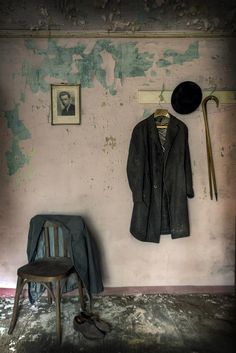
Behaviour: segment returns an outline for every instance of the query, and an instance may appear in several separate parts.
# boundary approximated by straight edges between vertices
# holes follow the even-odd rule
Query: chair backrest
[[[45,257],[69,257],[67,243],[61,228],[57,223],[46,221],[43,228],[44,228],[43,233],[45,249]]]

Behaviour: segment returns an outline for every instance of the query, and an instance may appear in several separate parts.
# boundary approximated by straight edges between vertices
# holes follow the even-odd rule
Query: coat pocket
[[[133,208],[133,210],[131,222],[130,231],[134,236],[140,240],[145,240],[147,231],[149,208],[144,202],[135,202]]]

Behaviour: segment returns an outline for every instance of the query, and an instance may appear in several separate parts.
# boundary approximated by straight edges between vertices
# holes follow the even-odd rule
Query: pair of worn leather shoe
[[[83,311],[78,315],[74,317],[73,324],[75,330],[81,332],[85,338],[93,340],[96,339],[100,339],[104,338],[107,333],[111,331],[111,327],[110,324],[99,318],[99,316],[93,313],[88,313],[90,312]]]

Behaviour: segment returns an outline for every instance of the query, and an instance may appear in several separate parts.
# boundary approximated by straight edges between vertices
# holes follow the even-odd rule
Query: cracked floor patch
[[[0,298],[0,353],[7,353],[60,353],[64,352],[68,353],[83,352],[93,353],[97,352],[106,353],[156,353],[220,353],[225,352],[230,353],[235,351],[234,334],[235,325],[234,310],[234,296],[201,294],[181,295],[156,294],[155,295],[117,296],[93,296],[93,311],[112,325],[112,331],[101,340],[89,341],[73,329],[73,317],[79,313],[79,303],[76,297],[64,297],[61,305],[62,345],[57,345],[56,333],[55,304],[49,305],[43,296],[35,306],[30,305],[28,299],[23,299],[16,327],[12,335],[7,334],[14,302],[13,298]]]

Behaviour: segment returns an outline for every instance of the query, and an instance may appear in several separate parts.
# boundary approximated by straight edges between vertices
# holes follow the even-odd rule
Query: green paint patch
[[[145,107],[143,114],[143,118],[146,118],[150,116],[150,115],[154,112],[149,109],[146,109]]]
[[[19,141],[29,139],[31,138],[31,134],[27,129],[24,124],[19,118],[18,109],[17,104],[14,109],[15,110],[5,112],[4,115],[7,122],[7,126],[11,131],[13,136],[10,150],[6,152],[6,156],[9,176],[14,174],[27,163],[29,163],[30,157],[22,152],[19,145]]]
[[[112,45],[108,48],[108,52],[110,52],[116,64],[115,65],[114,74],[115,78],[119,78],[121,79],[125,77],[136,77],[145,76],[145,72],[152,67],[154,54],[151,54],[147,52],[141,53],[139,52],[135,42],[131,42],[127,43],[123,43],[116,45]]]
[[[5,117],[7,121],[7,127],[11,130],[14,137],[19,140],[23,140],[31,138],[31,134],[30,133],[26,128],[22,121],[20,119],[19,121],[18,109],[17,105],[14,110],[5,112]]]
[[[29,163],[30,158],[22,152],[19,145],[19,141],[17,139],[13,138],[10,150],[6,152],[6,156],[8,169],[8,172],[10,176],[14,174],[27,163]]]
[[[165,67],[173,64],[169,61],[165,59],[160,59],[157,63],[158,67]]]
[[[164,57],[160,59],[157,63],[158,68],[159,67],[164,67],[175,64],[180,64],[182,65],[183,63],[192,61],[199,58],[199,54],[198,49],[199,45],[198,41],[190,44],[187,50],[183,53],[179,53],[174,50],[170,49],[166,50],[163,55]]]
[[[95,77],[103,88],[109,91],[110,95],[115,95],[117,92],[115,85],[115,81],[117,78],[121,80],[124,78],[131,77],[145,76],[145,72],[153,65],[153,55],[147,52],[141,53],[138,49],[136,43],[132,42],[116,44],[109,40],[97,40],[89,53],[86,52],[86,45],[79,43],[75,47],[66,48],[59,45],[56,39],[48,39],[48,48],[42,49],[37,48],[36,41],[31,39],[25,41],[26,48],[42,58],[41,63],[36,67],[26,60],[22,65],[22,75],[26,78],[26,82],[30,87],[33,93],[40,91],[44,92],[50,90],[50,85],[46,80],[47,76],[59,79],[70,84],[80,83],[82,87],[92,88]],[[115,62],[114,75],[114,79],[111,85],[107,85],[107,74],[103,66],[102,52],[110,53]],[[72,72],[72,63],[77,69],[77,73]]]

